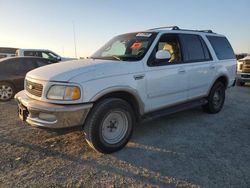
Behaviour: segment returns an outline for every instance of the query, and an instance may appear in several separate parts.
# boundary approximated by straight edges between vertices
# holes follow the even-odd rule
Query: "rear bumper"
[[[90,109],[92,108],[93,104],[80,104],[66,105],[62,105],[47,103],[39,101],[32,99],[25,94],[24,90],[22,91],[21,91],[15,95],[15,99],[17,102],[19,107],[23,107],[27,109],[28,113],[27,117],[25,120],[27,123],[33,126],[52,128],[64,128],[71,127],[79,125],[83,125],[84,122],[87,116]]]

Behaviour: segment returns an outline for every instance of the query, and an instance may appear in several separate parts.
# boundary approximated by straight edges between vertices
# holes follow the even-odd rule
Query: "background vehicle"
[[[19,49],[17,50],[16,51],[16,56],[33,56],[40,57],[48,59],[52,62],[66,61],[71,60],[75,60],[75,58],[68,58],[62,57],[57,54],[56,53],[49,50],[43,49]]]
[[[142,119],[160,116],[197,106],[202,106],[207,113],[218,113],[223,108],[225,97],[225,90],[235,84],[236,64],[235,56],[231,46],[225,36],[208,31],[183,30],[175,26],[151,29],[146,31],[123,34],[115,37],[102,47],[89,59],[78,61],[80,63],[66,62],[62,65],[51,65],[31,71],[26,75],[26,91],[19,92],[15,97],[19,106],[19,117],[31,125],[52,128],[61,128],[79,125],[83,125],[86,140],[92,148],[100,152],[109,153],[116,151],[124,147],[130,139],[134,125]],[[38,92],[28,89],[37,85],[42,89]]]
[[[242,59],[239,59],[237,65],[237,84],[241,86],[245,85],[246,82],[250,82],[250,55],[247,56]]]
[[[46,65],[51,64],[50,60],[42,58],[34,57],[11,57],[9,58],[4,58],[0,60],[0,101],[7,101],[11,99],[15,94],[17,92],[23,89],[24,87],[24,79],[27,72],[38,67],[40,67]]]
[[[15,56],[15,55],[17,48],[4,47],[0,47],[0,59],[3,58],[7,57],[11,57]]]
[[[236,59],[238,60],[242,59],[247,56],[250,55],[250,54],[244,53],[238,53],[240,54],[236,54]]]

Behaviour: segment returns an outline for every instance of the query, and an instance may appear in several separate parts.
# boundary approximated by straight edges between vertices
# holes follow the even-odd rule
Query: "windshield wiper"
[[[123,60],[119,57],[115,55],[112,55],[112,57],[120,61],[121,61]]]

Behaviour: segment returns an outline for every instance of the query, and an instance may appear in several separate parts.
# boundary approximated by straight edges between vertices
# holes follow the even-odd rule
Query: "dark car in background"
[[[15,94],[17,92],[24,89],[24,81],[26,73],[33,69],[50,64],[51,64],[50,60],[44,58],[34,57],[9,57],[11,58],[6,58],[0,59],[0,102],[10,100]]]

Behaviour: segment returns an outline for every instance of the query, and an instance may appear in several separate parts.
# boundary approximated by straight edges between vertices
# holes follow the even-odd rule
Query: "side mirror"
[[[59,56],[57,56],[57,60],[60,61],[61,61],[61,57]]]
[[[155,55],[156,60],[161,60],[159,61],[164,60],[169,60],[171,57],[171,55],[168,51],[164,50],[159,50],[158,52],[157,50],[156,57]]]

